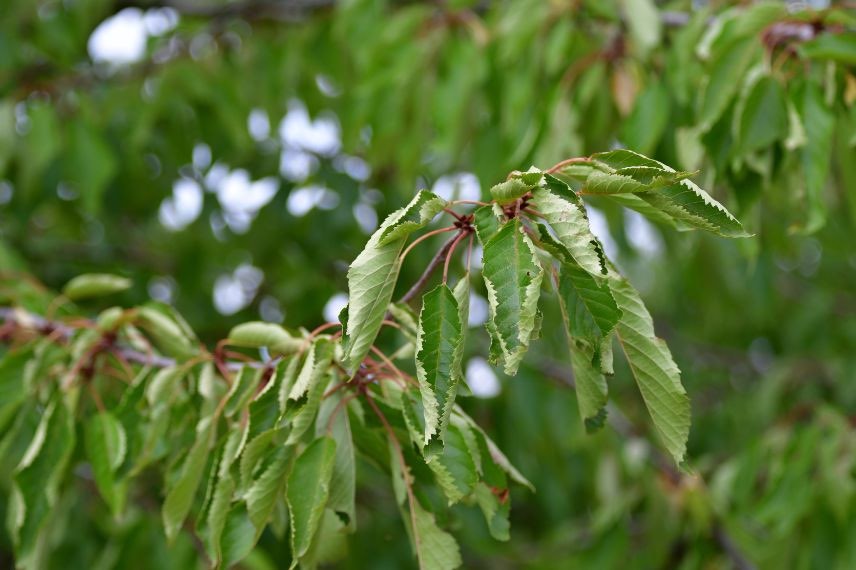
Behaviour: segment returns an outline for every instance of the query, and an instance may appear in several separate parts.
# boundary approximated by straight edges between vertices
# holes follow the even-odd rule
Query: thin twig
[[[443,262],[447,252],[458,237],[457,235],[449,239],[434,256],[420,277],[406,293],[399,299],[398,303],[407,303],[418,295],[439,265]]]
[[[460,232],[452,243],[446,255],[444,265],[442,280],[443,284],[447,283],[448,271],[450,261],[453,255],[455,249],[460,241],[466,236],[466,232]]]
[[[404,251],[399,258],[401,260],[405,259],[408,253],[417,245],[423,241],[438,234],[446,232],[453,231],[457,229],[455,226],[450,226],[431,231],[421,236],[412,242]]]
[[[560,170],[567,165],[577,163],[588,162],[591,160],[587,157],[574,157],[561,161],[549,169],[544,172],[549,173],[554,173]]]

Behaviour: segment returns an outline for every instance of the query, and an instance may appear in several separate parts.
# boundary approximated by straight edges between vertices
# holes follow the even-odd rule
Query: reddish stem
[[[554,173],[561,169],[565,166],[571,164],[585,162],[589,162],[591,158],[585,157],[574,157],[576,158],[571,158],[561,161],[546,171],[546,173]]]
[[[423,241],[435,235],[446,232],[453,231],[459,229],[454,226],[448,226],[450,227],[441,228],[427,233],[421,236],[412,242],[405,250],[401,255],[399,259],[403,260],[412,249],[417,245]]]
[[[450,261],[456,247],[466,234],[468,232],[461,232],[457,237],[450,247],[445,260],[442,281],[445,285],[447,282],[448,270]]]

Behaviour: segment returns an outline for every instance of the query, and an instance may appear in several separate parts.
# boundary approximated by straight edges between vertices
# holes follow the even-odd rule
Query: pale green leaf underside
[[[201,480],[204,468],[207,462],[213,427],[209,419],[203,419],[197,428],[195,441],[184,461],[180,477],[168,492],[162,510],[162,516],[168,540],[173,540],[180,529],[189,511]]]
[[[492,360],[502,363],[507,374],[514,375],[529,345],[530,340],[535,330],[537,306],[543,274],[543,270],[537,259],[534,245],[525,233],[518,219],[513,219],[503,225],[495,235],[484,245],[483,266],[482,271],[487,290],[489,305],[488,329],[493,337]]]
[[[351,264],[348,273],[349,303],[347,309],[347,319],[343,321],[345,336],[343,364],[350,373],[354,373],[369,351],[379,331],[393,294],[400,267],[400,255],[408,235],[412,232],[426,225],[445,203],[430,192],[422,191],[405,207],[391,214],[371,237],[363,250]]]
[[[332,475],[336,451],[336,442],[327,436],[313,441],[296,460],[288,480],[287,496],[291,526],[291,539],[293,558],[292,567],[296,566],[297,562],[307,551],[317,530],[329,496],[330,479]]]
[[[446,201],[430,191],[421,190],[404,209],[399,211],[400,215],[396,217],[395,221],[382,229],[379,240],[379,245],[385,245],[403,237],[407,237],[410,233],[423,227],[433,219],[446,205]]]
[[[598,241],[591,232],[588,217],[582,200],[565,183],[550,175],[546,175],[546,187],[534,189],[532,203],[554,230],[556,238],[566,247],[575,261],[588,272],[597,275],[606,274],[603,251]]]
[[[453,293],[446,284],[440,284],[424,296],[422,309],[420,315],[416,346],[416,370],[422,396],[425,419],[425,446],[434,438],[442,440],[452,407],[461,375],[460,362],[463,332],[458,303]]]
[[[559,285],[559,300],[567,335],[572,367],[575,377],[579,408],[586,428],[591,431],[601,426],[605,417],[605,407],[607,399],[607,385],[603,376],[604,370],[611,370],[611,353],[602,349],[610,342],[612,332],[622,315],[607,283],[600,283],[578,266],[567,263],[560,266]]]
[[[417,547],[420,570],[452,570],[461,566],[462,560],[457,542],[451,535],[438,527],[433,514],[427,511],[416,501],[413,506],[416,529],[414,534],[418,536]]]
[[[621,276],[610,274],[610,284],[615,300],[624,314],[616,329],[616,334],[652,419],[655,427],[665,446],[677,463],[682,463],[686,450],[686,444],[690,427],[690,401],[680,380],[680,372],[663,340],[656,337],[651,317],[635,289]]]
[[[718,202],[693,182],[689,180],[682,180],[679,184],[660,189],[655,192],[644,192],[637,195],[654,207],[666,213],[678,221],[698,229],[705,230],[726,237],[748,237],[752,235],[745,231],[739,221],[735,218]]]
[[[101,412],[87,420],[84,431],[86,452],[92,468],[94,478],[99,491],[114,514],[118,514],[122,509],[123,503],[123,494],[120,487],[117,483],[115,472],[124,460],[127,448],[127,440],[125,431],[122,425],[111,412]]]

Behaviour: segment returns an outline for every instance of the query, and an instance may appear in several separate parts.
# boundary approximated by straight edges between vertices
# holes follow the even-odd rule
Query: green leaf
[[[26,347],[20,349],[7,351],[0,360],[0,432],[5,431],[7,424],[13,418],[15,413],[27,398],[28,388],[25,378],[27,368],[32,366],[31,361],[36,357],[32,348]]]
[[[26,108],[29,120],[29,130],[18,147],[19,151],[19,162],[21,166],[20,179],[20,186],[27,198],[32,199],[36,198],[41,189],[40,184],[44,172],[52,163],[62,149],[62,135],[59,117],[54,106],[45,102],[34,101],[28,104]]]
[[[501,220],[504,219],[504,215],[498,205],[494,205],[490,206],[481,206],[474,211],[474,225],[478,239],[483,244],[485,243],[498,232],[501,225]]]
[[[669,215],[677,221],[697,229],[701,229],[725,237],[748,237],[752,235],[745,231],[739,221],[721,204],[690,180],[681,180],[679,184],[651,192],[641,193],[637,195],[652,206]]]
[[[422,397],[426,425],[423,445],[428,445],[431,440],[436,439],[442,442],[454,402],[458,383],[462,375],[461,368],[461,352],[460,347],[463,341],[463,326],[461,322],[457,300],[446,284],[440,284],[424,296],[420,314],[416,348],[416,370]]]
[[[245,364],[235,376],[229,391],[226,397],[226,402],[224,406],[224,413],[226,417],[231,417],[246,407],[255,394],[261,378],[262,370],[253,368]]]
[[[75,301],[88,298],[104,296],[126,290],[131,287],[132,283],[130,279],[112,274],[83,274],[72,279],[63,287],[63,294],[68,298]]]
[[[554,230],[556,237],[567,250],[577,264],[593,275],[606,275],[605,257],[599,242],[591,232],[585,206],[577,194],[565,183],[550,175],[546,175],[546,188],[539,188],[534,191],[532,203]]]
[[[414,204],[420,201],[421,193],[405,208],[392,213],[371,237],[363,250],[352,263],[348,272],[349,304],[343,312],[347,318],[342,319],[344,333],[342,362],[349,373],[353,374],[368,353],[381,327],[388,306],[392,298],[400,267],[400,256],[408,233],[425,225],[429,220],[425,220],[421,225],[411,220],[398,226],[398,222],[410,212]],[[394,235],[395,239],[385,235],[388,228],[395,228]]]
[[[184,369],[180,366],[171,366],[159,370],[145,386],[145,395],[149,405],[154,406],[160,403],[168,402],[171,394],[184,376]]]
[[[804,57],[811,59],[829,60],[848,65],[856,65],[856,38],[851,30],[840,33],[824,33],[812,40],[799,44],[798,49]]]
[[[332,438],[322,437],[313,441],[296,460],[288,480],[287,495],[291,525],[291,545],[293,557],[292,568],[296,566],[299,560],[309,549],[322,517],[330,492],[329,486],[335,462],[336,444]]]
[[[318,381],[313,382],[306,396],[302,401],[302,404],[287,411],[284,417],[286,421],[290,423],[290,432],[286,442],[289,445],[298,443],[302,437],[309,429],[313,424],[316,419],[322,398],[327,386],[329,385],[331,378],[335,378],[335,374],[329,373],[319,377]]]
[[[446,201],[435,194],[425,190],[421,190],[417,194],[394,221],[382,229],[379,239],[378,244],[382,246],[406,237],[411,233],[427,225],[446,205]]]
[[[229,344],[240,347],[257,348],[267,347],[273,354],[293,354],[303,347],[304,341],[293,336],[282,327],[276,324],[264,322],[248,322],[234,327],[230,332],[228,338]]]
[[[280,414],[284,414],[288,407],[289,394],[299,373],[301,359],[296,355],[278,362],[275,374],[279,377],[277,381],[278,385],[278,401]]]
[[[626,16],[625,20],[630,30],[630,35],[640,52],[646,53],[660,43],[662,23],[660,14],[653,0],[622,0]]]
[[[591,156],[592,163],[596,168],[590,171],[585,181],[584,192],[590,194],[610,194],[635,193],[657,189],[669,186],[689,177],[693,173],[679,172],[657,161],[648,158],[638,153],[624,149],[601,153],[597,153]]]
[[[330,485],[330,493],[326,507],[341,518],[345,528],[350,532],[356,531],[356,510],[355,501],[356,479],[355,451],[347,405],[346,396],[341,390],[327,397],[322,403],[318,415],[316,425],[316,432],[319,436],[326,434],[332,437],[336,443],[336,453]]]
[[[415,541],[420,570],[451,570],[459,567],[463,564],[458,545],[453,536],[438,527],[433,514],[424,509],[417,501],[413,503],[415,524],[414,535],[418,537]]]
[[[763,76],[756,81],[749,90],[745,100],[741,102],[742,111],[739,115],[739,120],[735,123],[741,152],[748,153],[767,147],[776,141],[784,139],[787,135],[789,127],[787,105],[784,92],[777,80],[769,76]]]
[[[153,307],[144,306],[138,309],[137,321],[142,328],[149,333],[160,349],[172,356],[182,358],[192,356],[197,350],[192,339],[186,333],[180,323]]]
[[[116,471],[122,465],[127,449],[127,439],[125,431],[121,423],[109,412],[101,412],[87,420],[85,427],[85,445],[88,458],[92,467],[94,478],[99,491],[115,516],[119,514],[123,509],[125,497],[125,487],[116,480]]]
[[[446,497],[449,504],[453,504],[470,495],[474,491],[479,479],[476,464],[460,427],[452,425],[448,428],[444,447],[440,453],[431,458],[428,465],[434,473],[437,482]]]
[[[315,386],[325,374],[330,366],[333,355],[333,344],[325,339],[319,339],[312,344],[302,367],[289,393],[288,399],[292,400],[296,400],[303,396],[310,388]]]
[[[561,266],[559,277],[559,301],[568,340],[572,368],[574,372],[578,403],[581,415],[587,430],[592,431],[602,426],[607,398],[607,385],[603,376],[604,368],[611,368],[611,362],[604,366],[604,344],[610,342],[612,332],[622,315],[610,291],[608,283],[599,283],[579,267],[566,263]]]
[[[536,492],[533,484],[517,470],[495,443],[491,440],[480,426],[470,417],[465,414],[460,414],[455,417],[473,431],[480,450],[482,471],[487,484],[494,486],[500,486],[505,475],[515,482],[524,486],[531,491]]]
[[[519,219],[513,219],[506,223],[484,246],[482,271],[487,290],[489,305],[488,329],[492,336],[492,360],[503,364],[506,374],[515,374],[535,331],[537,307],[543,270],[537,259],[535,247],[524,231]]]
[[[717,57],[713,64],[705,90],[701,109],[699,116],[699,122],[704,130],[708,130],[722,115],[737,94],[745,73],[760,51],[760,44],[754,36],[733,43]]]
[[[626,146],[636,149],[642,154],[653,153],[669,123],[670,111],[670,95],[661,81],[654,80],[636,99],[633,110],[622,124],[621,131],[621,140]]]
[[[277,501],[285,486],[286,478],[291,462],[293,448],[282,446],[273,453],[267,466],[249,488],[246,494],[246,500],[249,517],[256,530],[256,538],[260,536],[272,513]]]
[[[807,200],[807,218],[804,232],[810,233],[818,229],[823,225],[826,215],[823,194],[830,171],[830,162],[833,151],[833,139],[835,131],[835,117],[832,111],[825,103],[820,87],[807,81],[802,94],[802,115],[807,141],[801,151],[802,165],[805,177]]]
[[[479,482],[476,487],[474,493],[475,498],[485,518],[490,533],[493,538],[500,541],[508,541],[510,537],[510,525],[509,521],[510,507],[510,501],[506,495],[503,500],[494,492],[493,488],[482,482]]]
[[[624,278],[616,274],[610,274],[610,285],[614,298],[623,315],[616,328],[616,334],[656,429],[666,448],[679,465],[684,459],[690,424],[690,401],[680,381],[680,373],[665,342],[655,335],[652,319],[638,293]]]
[[[75,447],[75,432],[72,415],[60,397],[55,397],[44,413],[31,442],[15,471],[7,516],[9,530],[14,543],[17,564],[27,567],[30,557],[35,555],[36,544],[54,505],[57,501],[59,488],[63,474]]]
[[[169,541],[173,541],[181,528],[195,498],[207,461],[214,431],[214,427],[210,418],[202,418],[196,428],[196,438],[186,457],[179,477],[175,483],[168,491],[163,505],[162,516],[166,534]]]
[[[236,484],[232,474],[232,466],[243,450],[246,441],[248,430],[244,429],[234,429],[229,433],[223,446],[216,472],[212,472],[212,481],[215,476],[217,480],[208,510],[206,519],[207,529],[207,543],[213,559],[218,564],[225,559],[225,549],[224,532],[229,525],[240,521],[232,521],[233,517],[241,518],[241,508],[233,508],[233,502]],[[250,537],[255,533],[251,529]]]
[[[490,190],[491,195],[498,204],[504,205],[512,203],[525,195],[533,188],[534,184],[528,184],[520,178],[512,178],[508,180],[492,187]]]

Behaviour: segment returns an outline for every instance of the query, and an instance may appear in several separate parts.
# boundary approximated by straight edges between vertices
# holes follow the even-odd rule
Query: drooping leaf
[[[622,124],[621,133],[621,139],[623,143],[643,154],[653,153],[669,123],[670,107],[670,95],[661,81],[654,81],[636,98],[632,112]]]
[[[19,350],[9,351],[0,359],[0,431],[4,431],[7,425],[19,407],[26,400],[28,389],[25,380],[26,368],[32,366],[31,362],[35,355],[31,348],[23,348]]]
[[[533,204],[553,229],[557,238],[580,266],[593,275],[606,275],[605,257],[599,242],[591,232],[585,207],[580,197],[559,179],[550,175],[546,175],[546,187],[536,189],[533,193]]]
[[[830,170],[830,161],[833,149],[833,138],[835,130],[835,120],[832,111],[825,102],[820,87],[807,82],[802,93],[802,115],[807,141],[801,151],[802,165],[805,176],[807,203],[807,218],[804,231],[810,233],[820,228],[824,222],[826,216],[823,193]]]
[[[272,513],[277,501],[285,486],[287,475],[291,462],[293,448],[282,446],[274,452],[267,465],[258,478],[251,485],[246,494],[247,508],[250,520],[255,528],[257,538],[261,534]]]
[[[275,373],[278,377],[278,400],[280,415],[288,409],[289,395],[299,373],[301,359],[296,355],[280,361],[277,365]]]
[[[127,436],[121,423],[109,412],[104,411],[99,413],[88,420],[85,426],[85,445],[88,458],[92,466],[93,475],[98,489],[105,501],[110,507],[114,515],[118,515],[123,509],[125,497],[124,485],[117,480],[116,472],[123,462],[127,449]]]
[[[741,111],[737,124],[740,149],[743,153],[749,153],[766,147],[778,140],[784,139],[788,132],[788,116],[787,105],[784,91],[777,80],[770,76],[762,76],[751,87],[740,107]]]
[[[112,274],[84,274],[73,278],[63,287],[63,294],[71,300],[78,300],[95,297],[100,297],[126,290],[131,287],[132,283],[130,279]]]
[[[201,481],[205,466],[207,462],[214,428],[210,418],[203,418],[196,427],[196,438],[184,461],[180,475],[173,486],[168,490],[163,506],[162,515],[165,530],[168,540],[174,540],[182,526],[189,512]]]
[[[538,260],[534,245],[524,231],[519,219],[513,219],[506,223],[484,246],[482,271],[487,290],[489,305],[489,330],[493,336],[492,355],[494,361],[502,363],[507,374],[515,374],[535,331],[537,307],[543,270]]]
[[[847,65],[856,65],[856,39],[851,30],[840,33],[824,33],[813,39],[799,44],[798,49],[804,56],[811,59],[828,60],[838,62]]]
[[[226,396],[226,402],[224,406],[224,413],[226,417],[231,417],[245,408],[256,392],[261,376],[262,371],[245,364],[235,376],[232,382],[232,386]]]
[[[409,233],[426,225],[431,220],[420,216],[416,219],[405,219],[408,214],[414,214],[414,205],[423,201],[420,194],[406,207],[391,214],[371,237],[363,250],[352,263],[348,272],[349,304],[343,312],[343,364],[352,375],[369,351],[381,327],[384,316],[393,294],[400,267],[400,255]],[[385,234],[388,229],[392,229],[389,235]]]
[[[448,428],[443,449],[434,456],[428,464],[432,471],[449,504],[454,504],[473,493],[478,480],[477,467],[461,429],[457,426],[451,424]]]
[[[216,479],[211,500],[206,515],[206,542],[213,561],[217,564],[224,560],[224,533],[233,516],[241,517],[241,508],[233,506],[234,493],[237,485],[232,472],[232,467],[244,448],[248,431],[245,426],[243,429],[234,429],[228,434],[219,457],[219,462],[216,467],[216,471],[212,471],[212,481]]]
[[[290,424],[290,432],[286,442],[289,445],[298,443],[301,439],[309,430],[315,421],[322,399],[324,393],[331,380],[335,378],[335,374],[329,373],[325,373],[318,377],[318,380],[312,383],[306,395],[298,401],[298,405],[293,407],[284,416],[284,420]]]
[[[416,369],[421,392],[426,426],[423,445],[427,445],[433,438],[442,441],[454,401],[458,383],[461,377],[460,346],[463,340],[463,326],[460,320],[459,307],[454,295],[446,284],[440,284],[423,297],[423,304],[419,319],[419,326],[417,338]]]
[[[623,315],[616,328],[616,334],[655,427],[668,451],[679,465],[683,460],[690,426],[690,401],[680,380],[680,373],[665,342],[655,335],[652,319],[638,293],[622,276],[612,273],[610,277],[610,286],[616,302]]]
[[[305,449],[297,459],[288,478],[287,496],[291,525],[291,541],[293,560],[291,567],[296,567],[299,560],[308,550],[321,520],[330,492],[330,482],[335,461],[336,443],[332,438],[324,437],[315,440]]]
[[[566,263],[560,267],[559,280],[559,302],[565,326],[581,416],[588,430],[592,431],[602,426],[607,398],[607,386],[603,374],[605,368],[611,368],[611,363],[604,367],[604,344],[610,342],[612,332],[622,315],[611,293],[607,283],[599,283],[579,267]]]
[[[333,346],[327,339],[319,339],[312,344],[302,367],[290,390],[288,398],[291,400],[296,400],[303,396],[313,386],[318,382],[328,370],[333,354]]]
[[[31,442],[15,471],[7,515],[8,525],[15,547],[16,561],[19,565],[26,566],[36,547],[40,535],[56,501],[63,473],[74,449],[75,443],[75,431],[72,423],[73,417],[60,397],[55,397],[49,406],[44,412]]]
[[[414,535],[419,538],[415,540],[420,570],[452,570],[461,566],[462,562],[459,547],[453,536],[438,527],[433,514],[423,508],[417,501],[413,504],[415,524]]]
[[[330,485],[330,493],[327,504],[327,508],[338,515],[342,521],[344,528],[351,532],[356,531],[356,510],[355,501],[356,479],[355,451],[347,405],[349,399],[339,391],[331,395],[322,402],[318,415],[316,425],[316,433],[320,435],[328,434],[336,441],[336,453]]]
[[[709,78],[705,87],[699,118],[703,129],[708,130],[722,115],[739,90],[742,78],[748,68],[759,52],[759,44],[755,38],[751,37],[735,42],[721,53],[713,63]]]

